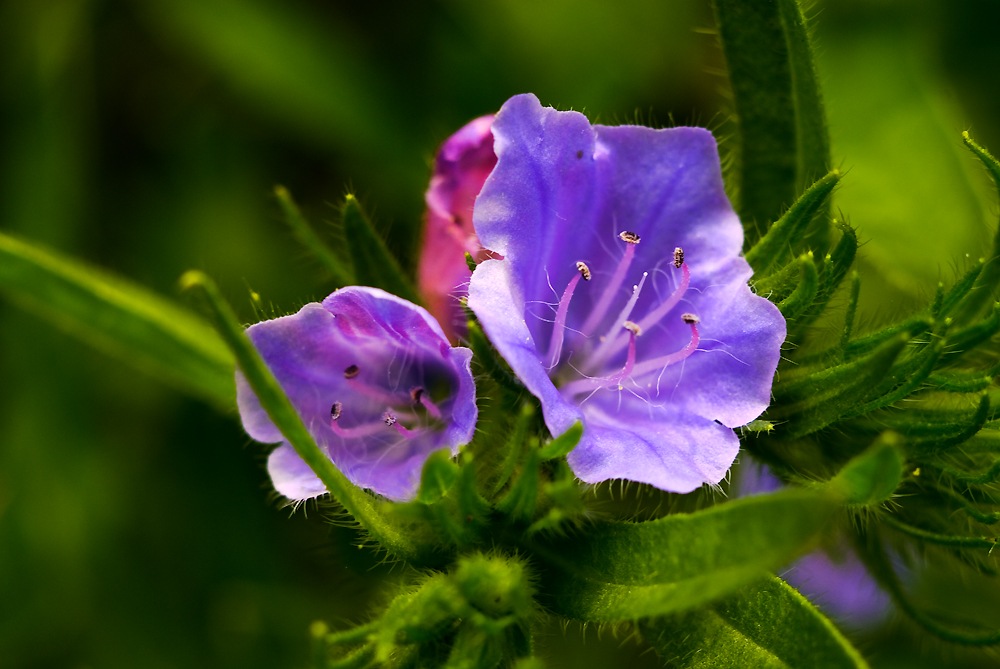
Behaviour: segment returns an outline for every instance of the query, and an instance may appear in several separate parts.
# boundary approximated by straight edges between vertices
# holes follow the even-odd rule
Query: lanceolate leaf
[[[233,406],[235,394],[233,357],[215,332],[194,314],[146,289],[82,263],[0,233],[0,290],[15,301],[47,318],[70,333],[123,360],[182,389],[227,409]]]
[[[713,0],[715,11],[732,87],[738,124],[739,150],[736,178],[741,218],[749,224],[747,242],[751,245],[764,231],[766,225],[775,220],[811,182],[829,171],[829,142],[825,116],[807,32],[796,0],[778,0],[774,2],[745,2],[741,0]],[[822,213],[806,231],[813,251],[825,252],[828,220]]]
[[[677,514],[646,523],[606,523],[589,528],[582,534],[535,547],[553,567],[543,577],[550,599],[545,602],[559,615],[582,620],[617,621],[684,611],[712,601],[762,577],[809,547],[838,508],[838,496],[829,491],[799,489],[741,499],[691,514]]]
[[[743,498],[689,514],[676,514],[643,523],[609,522],[590,526],[576,535],[534,543],[532,548],[549,567],[540,580],[546,585],[544,602],[557,614],[580,620],[614,622],[688,611],[721,598],[759,580],[809,548],[843,504],[878,504],[898,486],[903,464],[896,440],[888,437],[850,461],[836,478],[813,488],[785,489],[776,493]]]
[[[797,591],[780,579],[772,576],[745,588],[713,605],[682,614],[640,623],[640,630],[662,659],[677,669],[705,669],[719,667],[752,667],[762,669],[789,669],[806,667],[829,669],[856,669],[869,666],[860,654],[825,616]]]
[[[347,195],[342,207],[343,229],[353,262],[354,279],[358,284],[380,288],[412,302],[419,302],[412,282],[403,271],[394,256],[390,253],[383,240],[375,230],[371,221],[354,195]]]

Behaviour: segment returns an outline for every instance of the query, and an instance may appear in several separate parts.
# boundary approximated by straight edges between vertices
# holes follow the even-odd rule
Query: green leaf
[[[795,248],[810,222],[825,204],[841,177],[840,172],[835,170],[814,183],[794,202],[768,230],[766,234],[747,251],[746,258],[757,274],[764,276],[773,265],[781,266],[790,256],[791,250]]]
[[[640,622],[640,630],[662,659],[677,669],[705,669],[719,667],[753,667],[757,669],[860,669],[868,666],[860,654],[831,622],[802,595],[779,578],[771,576],[707,607],[662,619]]]
[[[126,362],[222,408],[231,409],[235,401],[234,360],[222,341],[210,327],[192,313],[144,288],[85,264],[0,233],[0,289],[14,301],[48,319],[69,333]]]
[[[887,501],[899,486],[903,475],[904,461],[902,450],[903,441],[899,435],[886,431],[869,450],[849,462],[828,485],[840,492],[849,504],[860,506],[875,506]]]
[[[357,199],[352,195],[346,195],[341,212],[345,236],[353,263],[355,281],[360,285],[376,287],[413,302],[419,301],[412,283],[403,271],[395,258],[389,251],[383,239],[376,231]]]
[[[429,504],[440,501],[455,484],[459,477],[459,467],[453,460],[449,449],[441,449],[432,453],[427,459],[423,467],[420,487],[416,499],[418,503]]]
[[[747,241],[750,246],[763,234],[764,226],[775,220],[809,183],[829,171],[830,153],[826,120],[808,35],[801,12],[795,0],[778,0],[774,2],[746,2],[742,0],[714,0],[713,4],[731,83],[738,126],[737,186],[741,219],[749,223]],[[825,252],[827,229],[826,212],[822,212],[807,230],[807,245],[819,252]]]
[[[392,522],[390,515],[383,512],[383,502],[373,497],[351,483],[316,444],[302,420],[246,334],[230,307],[223,299],[213,281],[201,272],[189,271],[180,279],[183,289],[196,292],[204,300],[219,333],[233,352],[240,369],[270,418],[296,452],[324,484],[330,494],[389,554],[401,559],[418,563],[436,563],[437,543],[428,527],[416,525],[405,525]]]
[[[562,434],[554,438],[541,449],[539,457],[543,460],[551,460],[566,457],[577,445],[583,433],[583,425],[581,421],[576,421]]]
[[[282,209],[286,221],[296,239],[318,259],[329,273],[337,287],[341,287],[355,284],[351,261],[344,248],[336,248],[329,245],[320,238],[302,214],[298,206],[287,189],[280,185],[275,187],[275,195]]]
[[[816,432],[848,414],[869,397],[906,347],[913,335],[908,332],[890,338],[865,356],[842,364],[817,370],[803,369],[802,373],[790,373],[774,388],[775,402],[768,411],[768,420],[783,419],[780,425],[781,435],[787,438],[795,438]]]
[[[833,490],[821,489],[793,489],[741,499],[689,514],[676,514],[645,523],[604,522],[587,528],[579,535],[536,544],[533,549],[552,566],[540,579],[547,586],[545,603],[559,615],[581,620],[614,622],[683,611],[700,606],[759,579],[810,547],[839,507],[841,495]]]

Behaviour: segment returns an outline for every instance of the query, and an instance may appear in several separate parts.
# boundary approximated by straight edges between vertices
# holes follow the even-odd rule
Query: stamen
[[[600,343],[587,360],[587,367],[591,369],[600,369],[610,353],[619,349],[621,344],[618,336],[620,331],[617,325],[619,323],[630,323],[629,319],[648,276],[648,272],[644,272],[639,284],[633,286],[632,295],[614,321],[615,325],[599,339]],[[641,331],[641,327],[633,323]]]
[[[621,326],[629,332],[629,347],[625,364],[620,372],[610,377],[588,377],[571,382],[562,387],[562,391],[572,396],[584,392],[592,392],[603,387],[615,387],[619,390],[623,390],[622,381],[632,375],[636,364],[636,338],[641,334],[641,330],[637,324],[631,321],[625,321]]]
[[[344,375],[345,379],[352,379],[358,376],[360,370],[357,364],[350,364],[344,371]]]
[[[387,411],[383,415],[383,421],[385,425],[394,428],[401,436],[408,437],[412,435],[412,431],[401,424],[393,414]]]
[[[659,371],[670,365],[678,363],[690,356],[698,347],[700,340],[700,335],[697,327],[700,320],[695,314],[685,313],[681,318],[691,328],[691,339],[683,349],[670,354],[649,360],[635,366],[632,375],[638,377],[650,372]]]
[[[442,413],[436,404],[430,399],[428,395],[422,387],[416,387],[410,390],[411,398],[415,404],[419,404],[424,407],[431,416],[438,420],[442,420]]]
[[[615,298],[635,255],[635,251],[640,239],[637,234],[626,231],[619,234],[619,238],[627,243],[625,251],[614,272],[609,282],[605,287],[600,299],[581,328],[584,335],[589,336],[598,325],[604,320],[611,303]]]
[[[330,428],[334,433],[343,438],[355,438],[371,436],[384,430],[384,426],[377,424],[365,424],[353,427],[346,428],[341,426],[339,421],[343,412],[343,404],[338,401],[331,404],[330,417]]]
[[[571,278],[560,299],[556,313],[547,357],[550,361],[550,367],[555,367],[558,363],[561,354],[565,331],[565,326],[569,305],[574,293],[575,289],[581,278],[589,282],[592,275],[588,266],[582,261],[577,261],[576,266],[578,272]]]
[[[672,310],[682,298],[687,291],[690,284],[690,271],[686,263],[682,263],[680,267],[682,274],[681,280],[677,287],[669,297],[646,315],[639,323],[643,329],[647,329],[658,322]],[[675,249],[675,265],[677,256]],[[680,255],[683,256],[683,250]]]
[[[684,250],[680,247],[675,247],[674,252],[674,259],[673,263],[676,268],[680,268],[684,263]]]

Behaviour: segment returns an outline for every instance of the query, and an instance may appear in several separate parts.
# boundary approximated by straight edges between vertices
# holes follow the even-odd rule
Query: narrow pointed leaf
[[[51,251],[0,233],[0,290],[16,302],[48,319],[69,333],[126,362],[222,408],[231,408],[235,400],[234,365],[233,357],[215,332],[197,316],[178,305],[142,287]]]
[[[772,576],[710,606],[674,616],[640,622],[640,630],[663,660],[676,669],[708,669],[718,667],[752,667],[762,669],[796,669],[804,667],[821,667],[825,669],[860,669],[868,666],[863,657],[825,616],[802,595],[779,578]]]
[[[877,506],[888,500],[898,487],[902,479],[904,464],[902,450],[903,440],[895,433],[886,431],[866,453],[850,461],[827,485],[839,491],[849,504],[859,506]]]
[[[275,196],[280,205],[287,224],[298,241],[318,259],[329,273],[336,287],[341,287],[358,283],[353,278],[353,268],[350,258],[342,249],[338,250],[324,242],[305,218],[289,192],[285,187],[280,185],[275,187]]]
[[[593,525],[576,535],[536,542],[531,548],[549,565],[540,580],[546,584],[544,603],[557,614],[580,620],[614,622],[687,611],[721,598],[767,576],[771,572],[812,547],[842,505],[871,502],[899,482],[902,465],[895,443],[880,443],[850,461],[839,476],[813,488],[789,488],[770,494],[743,498],[689,514],[673,514],[647,523],[609,522]]]
[[[799,197],[746,253],[746,258],[757,274],[766,275],[772,266],[779,266],[789,257],[792,250],[801,245],[799,241],[810,222],[827,200],[841,177],[839,171],[833,171],[814,183]]]
[[[749,224],[747,241],[750,245],[762,234],[767,223],[775,220],[806,186],[829,170],[829,143],[827,125],[808,35],[802,14],[795,0],[750,3],[739,0],[714,0],[713,4],[733,92],[739,139],[737,171],[738,209],[742,219]],[[813,225],[806,228],[806,243],[816,251],[825,252],[828,221],[823,211]]]
[[[877,385],[886,375],[911,338],[910,333],[888,340],[866,357],[788,380],[775,388],[775,404],[767,411],[770,419],[784,419],[781,428],[783,436],[794,438],[813,433],[829,425],[854,410],[859,401],[869,399]]]
[[[345,199],[341,212],[344,232],[353,262],[354,278],[357,284],[380,288],[412,302],[419,302],[412,282],[403,271],[395,257],[390,253],[384,241],[374,228],[371,221],[354,195],[348,195]]]
[[[536,549],[553,567],[543,577],[549,597],[545,603],[558,614],[575,619],[613,622],[688,610],[725,595],[760,578],[807,549],[815,541],[839,506],[838,496],[826,490],[789,489],[777,493],[746,498],[690,514],[677,514],[646,523],[605,523],[588,528],[584,534],[539,545]]]

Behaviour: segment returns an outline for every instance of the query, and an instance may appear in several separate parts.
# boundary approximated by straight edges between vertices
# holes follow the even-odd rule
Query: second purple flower
[[[520,95],[506,102],[492,126],[498,162],[475,203],[474,222],[481,244],[504,258],[483,261],[472,275],[468,301],[494,345],[531,392],[540,400],[548,429],[556,436],[581,419],[585,434],[568,461],[579,478],[590,483],[619,478],[648,483],[668,491],[685,492],[722,479],[738,453],[739,441],[733,429],[754,420],[769,404],[771,386],[786,328],[778,308],[748,288],[751,269],[741,255],[742,227],[724,193],[715,141],[707,130],[696,128],[659,129],[591,125],[582,114],[543,108],[533,95]]]

